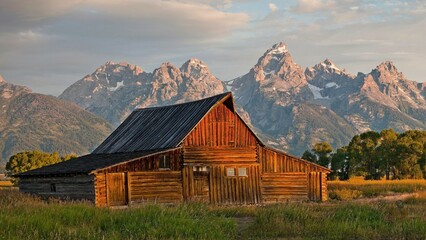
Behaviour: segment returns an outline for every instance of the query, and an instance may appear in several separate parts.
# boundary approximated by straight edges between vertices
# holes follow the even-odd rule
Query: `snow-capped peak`
[[[276,44],[270,49],[268,49],[267,54],[280,54],[287,53],[288,51],[286,44],[282,42]]]
[[[320,63],[321,66],[327,69],[334,69],[336,71],[341,71],[341,69],[340,69],[329,59],[325,59],[324,61]]]

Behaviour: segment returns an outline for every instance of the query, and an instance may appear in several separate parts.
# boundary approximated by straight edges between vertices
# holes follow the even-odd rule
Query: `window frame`
[[[171,168],[171,163],[170,156],[168,155],[161,155],[159,158],[159,170],[170,170]]]

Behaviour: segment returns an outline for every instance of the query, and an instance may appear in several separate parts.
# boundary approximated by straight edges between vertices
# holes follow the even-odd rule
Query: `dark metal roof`
[[[224,93],[215,96],[196,101],[180,104],[168,106],[138,109],[132,112],[122,124],[99,146],[93,152],[94,154],[107,153],[132,152],[145,151],[155,149],[163,149],[177,147],[206,114],[219,102],[226,99],[232,93]]]
[[[95,170],[101,169],[132,160],[137,159],[151,155],[156,154],[170,150],[171,149],[161,149],[159,150],[154,150],[139,152],[125,153],[103,154],[90,154],[58,163],[32,170],[19,174],[15,175],[16,177],[37,176],[46,175],[69,174],[87,174]]]

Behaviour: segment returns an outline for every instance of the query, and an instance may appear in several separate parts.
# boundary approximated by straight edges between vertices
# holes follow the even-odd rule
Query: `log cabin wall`
[[[183,196],[186,201],[190,201],[209,202],[215,204],[253,204],[261,202],[260,181],[260,173],[259,164],[257,156],[257,140],[241,119],[234,112],[229,109],[227,105],[222,103],[207,114],[185,139],[183,145],[183,151],[184,167],[182,172],[183,178]]]
[[[286,154],[262,147],[259,147],[259,155],[261,168],[262,172],[261,176],[262,180],[262,195],[264,198],[265,202],[279,202],[296,199],[299,200],[304,200],[323,201],[327,200],[327,191],[326,178],[328,171],[318,166]]]
[[[110,206],[149,202],[172,203],[182,201],[182,176],[181,172],[182,164],[182,156],[181,149],[177,149],[171,151],[135,160],[107,168],[99,171],[95,173],[95,184],[96,206]],[[160,161],[164,155],[170,160],[170,164],[169,168],[160,168]]]
[[[67,176],[45,177],[41,177],[21,178],[19,182],[19,187],[20,191],[27,193],[39,195],[43,198],[55,197],[56,198],[74,200],[87,200],[94,201],[95,197],[94,180],[93,176],[89,175],[78,175],[74,176]]]
[[[195,201],[208,202],[216,204],[229,204],[233,203],[242,204],[255,204],[261,202],[260,183],[260,174],[259,163],[257,162],[256,147],[236,148],[203,148],[189,147],[184,149],[184,160],[185,158],[183,173],[183,196],[186,201]]]

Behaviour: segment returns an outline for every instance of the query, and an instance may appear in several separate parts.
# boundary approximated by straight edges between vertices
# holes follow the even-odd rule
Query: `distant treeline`
[[[334,171],[329,175],[329,179],[335,179],[346,180],[353,176],[362,176],[366,179],[378,180],[385,177],[388,179],[417,179],[426,178],[426,131],[418,130],[410,130],[403,133],[397,133],[392,129],[385,129],[380,132],[370,131],[354,136],[349,144],[334,151],[332,147],[329,143],[325,142],[316,143],[312,149],[304,152],[302,158],[309,161],[331,168]]]

